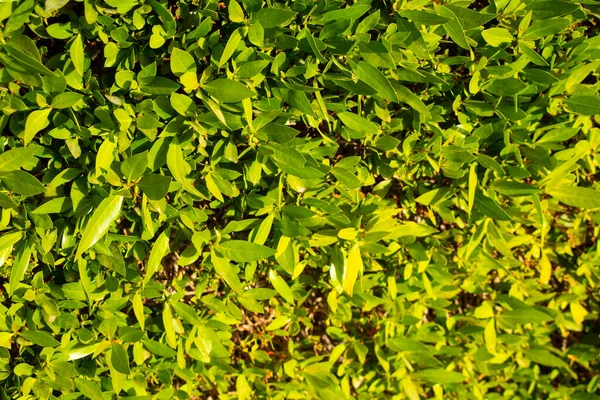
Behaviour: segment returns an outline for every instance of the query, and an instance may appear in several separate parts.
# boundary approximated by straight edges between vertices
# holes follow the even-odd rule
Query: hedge
[[[598,399],[600,370],[600,256],[597,242],[600,218],[600,67],[599,2],[592,0],[299,0],[295,1],[257,0],[21,0],[0,2],[0,399],[446,399]]]

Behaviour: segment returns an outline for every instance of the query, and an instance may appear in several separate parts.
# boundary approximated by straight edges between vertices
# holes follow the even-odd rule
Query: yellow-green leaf
[[[574,319],[576,323],[581,324],[589,313],[578,301],[574,301],[576,302],[571,302],[569,305],[570,310]]]
[[[270,257],[276,253],[274,249],[258,244],[241,240],[232,240],[218,244],[216,250],[228,259],[239,262],[249,262],[256,261]]]
[[[544,284],[548,284],[552,275],[552,265],[546,254],[543,251],[539,262],[540,276],[539,281],[540,279],[540,283]]]
[[[377,95],[391,102],[397,102],[398,100],[395,90],[383,73],[374,66],[364,61],[360,61],[356,63],[352,63],[352,69],[357,78],[367,84],[377,92]]]
[[[30,113],[27,117],[25,125],[24,138],[24,145],[27,146],[35,136],[35,135],[48,126],[50,122],[49,115],[52,110],[49,108],[47,109],[37,110]]]
[[[144,287],[150,280],[155,273],[160,269],[162,265],[161,263],[164,257],[168,254],[169,250],[169,240],[168,231],[164,230],[159,236],[154,243],[146,266],[146,270],[142,285],[143,283]]]
[[[355,244],[349,252],[346,259],[344,271],[343,282],[343,287],[346,293],[352,296],[354,286],[359,275],[359,273],[362,273],[363,268],[363,264],[359,245]]]
[[[92,400],[104,400],[104,396],[100,387],[97,383],[84,378],[75,378],[75,384],[79,392],[81,393],[86,397]]]
[[[288,302],[292,304],[295,304],[293,293],[291,289],[287,283],[278,273],[271,269],[269,272],[269,279],[277,292]]]
[[[114,195],[105,198],[94,212],[86,226],[76,251],[75,260],[79,259],[83,253],[90,248],[97,242],[105,236],[109,229],[115,222],[120,213],[123,202],[123,196]]]
[[[84,72],[85,63],[84,48],[81,34],[78,34],[71,44],[70,50],[69,50],[72,62],[77,72],[80,76],[83,76]]]
[[[211,250],[211,260],[216,271],[219,276],[238,294],[242,294],[244,290],[236,271],[232,265],[225,259],[216,255],[214,251],[215,250]]]
[[[10,271],[8,294],[12,296],[20,283],[23,279],[31,258],[33,247],[33,242],[30,241],[32,240],[28,240],[24,243],[23,243],[17,254],[13,265]]]

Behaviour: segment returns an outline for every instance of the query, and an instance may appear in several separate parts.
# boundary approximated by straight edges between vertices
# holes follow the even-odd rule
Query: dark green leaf
[[[16,170],[0,176],[0,181],[11,191],[24,196],[32,196],[41,194],[46,192],[46,188],[32,175],[24,171]]]
[[[36,345],[43,347],[55,347],[61,344],[57,341],[47,332],[39,330],[28,330],[26,331],[19,332],[19,336],[20,336]]]
[[[289,10],[277,8],[263,8],[252,16],[251,20],[254,22],[259,22],[262,27],[266,29],[273,28],[280,26],[289,24],[292,19],[294,18],[297,13]]]

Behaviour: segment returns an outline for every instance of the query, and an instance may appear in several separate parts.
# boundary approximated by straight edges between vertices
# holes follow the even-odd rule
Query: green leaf
[[[237,275],[236,271],[230,263],[226,260],[222,258],[217,256],[214,251],[211,251],[211,260],[215,269],[215,271],[236,293],[241,295],[245,291]]]
[[[530,61],[539,66],[545,67],[549,66],[548,62],[532,48],[527,45],[528,44],[523,43],[519,43],[519,48],[527,57]]]
[[[421,224],[409,221],[398,226],[389,236],[391,238],[397,238],[407,236],[423,237],[431,235],[437,232],[438,230],[425,224]]]
[[[287,283],[278,273],[271,269],[269,272],[269,279],[275,289],[287,302],[291,304],[295,304],[293,293],[291,289]]]
[[[179,302],[175,302],[170,304],[171,305],[179,317],[188,323],[192,325],[199,326],[204,326],[203,322],[198,316],[192,307],[184,303]]]
[[[448,145],[443,148],[441,152],[441,156],[450,161],[458,163],[468,163],[473,161],[477,158],[461,147],[453,145]]]
[[[140,293],[136,293],[133,297],[132,299],[132,303],[135,316],[139,323],[142,330],[144,330],[145,324],[145,317],[143,307],[142,297]]]
[[[252,240],[252,242],[257,244],[262,245],[266,242],[270,233],[274,219],[274,215],[270,214],[262,221],[256,233],[256,234]]]
[[[404,19],[396,17],[396,22],[398,26],[398,31],[401,35],[406,37],[405,41],[406,43],[406,47],[417,56],[426,59],[430,58],[426,43],[421,33],[415,26],[415,25]]]
[[[492,184],[492,188],[498,192],[503,194],[509,197],[528,196],[539,193],[540,189],[538,187],[524,183],[506,180],[497,180]]]
[[[578,128],[557,128],[559,129],[554,129],[544,134],[541,138],[536,141],[537,144],[550,143],[557,143],[567,141],[577,134],[580,129]]]
[[[229,1],[228,10],[228,16],[230,20],[230,21],[235,22],[237,23],[242,22],[245,20],[245,16],[243,10],[239,4],[239,3],[234,0]]]
[[[196,106],[193,100],[188,96],[183,95],[178,93],[172,93],[170,97],[170,103],[174,110],[182,116],[186,116],[190,114],[194,114],[196,111]]]
[[[83,253],[93,246],[97,242],[105,236],[111,226],[116,220],[120,213],[123,202],[123,196],[114,195],[106,198],[101,202],[92,215],[87,225],[86,225],[78,245],[75,257],[75,260],[79,259]]]
[[[157,72],[156,63],[154,62],[143,67],[137,75],[137,80],[142,86],[151,84],[156,76]]]
[[[0,192],[0,207],[7,209],[15,209],[18,207],[18,203],[14,201],[13,200],[12,198],[2,192]]]
[[[38,133],[49,125],[50,121],[49,116],[52,109],[44,109],[31,112],[28,116],[26,121],[24,135],[24,145],[27,146],[35,136]]]
[[[363,268],[363,264],[361,255],[360,248],[356,243],[349,252],[345,262],[343,282],[343,286],[345,291],[348,295],[352,296],[355,283],[360,273],[362,273]]]
[[[471,50],[467,37],[464,30],[459,21],[453,10],[447,7],[434,4],[435,10],[439,15],[449,19],[450,20],[442,25],[446,32],[455,43],[462,48],[467,50]]]
[[[441,187],[443,188],[434,189],[423,194],[415,199],[415,201],[422,204],[427,206],[434,205],[443,200],[447,198],[451,191],[449,187]],[[469,193],[471,189],[471,186],[469,186]]]
[[[582,115],[596,115],[600,114],[600,97],[591,95],[579,95],[566,99],[564,102],[567,107],[569,111]]]
[[[516,94],[520,92],[526,88],[526,84],[518,79],[514,78],[508,78],[504,79],[493,80],[490,84],[485,87],[485,90],[493,94],[500,96],[511,96]]]
[[[379,67],[390,69],[394,69],[395,67],[394,61],[390,52],[388,48],[382,42],[378,41],[371,41],[368,43],[360,43],[359,45],[361,57],[365,60],[370,63],[374,66]]]
[[[452,19],[428,11],[422,10],[404,10],[399,13],[403,17],[414,21],[420,24],[429,25],[438,25],[446,23]]]
[[[84,98],[82,94],[71,92],[67,92],[56,95],[52,100],[51,106],[56,109],[62,109],[72,107]]]
[[[71,0],[47,0],[45,3],[45,12],[50,13],[59,9],[65,6]]]
[[[261,128],[258,133],[261,134],[265,134],[269,140],[282,144],[286,144],[295,138],[299,133],[298,131],[290,127],[283,125],[278,124],[270,123]]]
[[[0,252],[12,247],[15,244],[23,237],[23,233],[21,232],[13,232],[9,233],[5,233],[1,236],[0,237]]]
[[[279,26],[288,25],[296,15],[297,13],[292,11],[279,8],[263,8],[256,13],[252,15],[251,21],[260,23],[261,26],[265,29],[274,28]]]
[[[499,320],[508,324],[512,324],[517,323],[522,325],[531,323],[534,324],[538,324],[548,322],[553,320],[553,318],[547,314],[534,309],[528,308],[526,309],[517,309],[505,312],[499,315],[498,318]]]
[[[72,202],[71,198],[65,197],[60,197],[58,198],[52,199],[42,204],[34,210],[33,209],[32,214],[48,214],[61,213],[66,212],[72,209]]]
[[[584,208],[584,209],[600,207],[600,191],[589,188],[574,186],[559,186],[548,191],[548,194],[565,204],[573,207]]]
[[[131,373],[129,365],[129,357],[126,350],[123,345],[114,342],[111,346],[111,363],[113,368],[120,373],[127,375]]]
[[[9,296],[12,296],[19,285],[23,280],[25,276],[26,271],[29,265],[33,249],[31,240],[27,240],[22,244],[17,253],[15,259],[14,263],[10,271],[8,292]]]
[[[171,358],[176,356],[178,353],[166,345],[162,343],[156,341],[150,340],[144,340],[144,346],[152,353],[160,357]]]
[[[40,330],[27,330],[19,332],[19,336],[20,336],[36,345],[43,347],[56,347],[61,344],[51,336],[48,332]]]
[[[532,10],[532,17],[537,20],[548,19],[563,16],[572,13],[580,8],[579,4],[564,1],[556,0],[543,0],[531,3],[528,7],[528,9]]]
[[[160,200],[164,198],[168,192],[172,179],[169,177],[156,174],[147,174],[142,177],[138,183],[139,187],[150,200]]]
[[[219,61],[218,66],[221,67],[227,63],[227,62],[232,56],[236,50],[242,38],[238,30],[235,30],[229,38],[221,56]]]
[[[400,85],[395,85],[396,92],[398,96],[398,100],[409,105],[416,111],[424,116],[424,120],[428,120],[432,117],[427,107],[418,96],[405,87]]]
[[[385,135],[380,137],[375,144],[375,147],[380,150],[385,151],[391,151],[395,149],[396,149],[400,142],[401,141],[391,136],[389,136]]]
[[[325,24],[332,21],[357,20],[371,8],[368,4],[358,4],[358,3],[351,6],[342,9],[329,11],[323,14],[323,18],[318,21],[319,24]]]
[[[177,25],[175,19],[171,13],[161,4],[155,0],[149,0],[148,4],[151,6],[153,10],[157,13],[161,20],[165,29],[166,36],[172,36],[176,31],[176,27]]]
[[[578,142],[565,160],[554,168],[551,173],[544,177],[540,182],[539,186],[544,187],[548,190],[555,188],[561,183],[569,171],[576,167],[577,162],[585,156],[590,151],[590,143],[585,140]]]
[[[170,79],[160,76],[156,76],[158,77],[153,78],[150,83],[141,86],[142,91],[147,94],[160,96],[161,95],[169,95],[179,89],[180,85]]]
[[[468,186],[468,212],[470,216],[474,204],[476,191],[478,186],[477,167],[477,163],[472,163],[469,171]]]
[[[504,43],[511,43],[514,39],[513,35],[506,29],[502,28],[490,28],[481,32],[482,36],[486,42],[490,45],[494,47],[498,47]]]
[[[269,324],[265,329],[268,331],[272,331],[277,330],[282,328],[290,322],[291,320],[290,318],[284,315],[278,317]]]
[[[477,192],[475,196],[475,200],[474,207],[482,213],[487,216],[491,218],[503,221],[509,221],[513,219],[499,206],[497,202],[481,193],[482,192]]]
[[[299,111],[303,113],[311,116],[315,116],[315,114],[311,104],[308,100],[307,96],[303,91],[293,90],[287,90],[284,97],[286,102]]]
[[[5,44],[4,48],[6,49],[11,59],[18,65],[9,65],[10,68],[22,68],[29,72],[34,73],[40,74],[44,76],[51,77],[56,77],[55,73],[50,70],[41,63],[39,59],[39,55],[36,50],[35,57],[14,46],[14,36],[12,42]]]
[[[316,40],[312,34],[309,30],[305,28],[303,31],[304,36],[312,50],[312,51],[319,61],[319,62],[323,63],[327,63],[327,61],[323,56],[319,48],[319,46]]]
[[[6,23],[3,30],[4,35],[7,35],[21,28],[29,20],[35,4],[34,0],[26,0],[19,3],[13,11],[9,11],[8,16],[9,17]],[[13,6],[9,3],[8,5]]]
[[[221,243],[214,248],[225,257],[231,260],[239,262],[249,262],[256,261],[268,258],[275,254],[275,250],[265,246],[241,240],[229,240],[229,241]]]
[[[359,61],[356,63],[351,63],[353,72],[357,77],[359,79],[374,89],[377,93],[377,95],[391,102],[397,102],[398,100],[396,93],[394,89],[384,74],[375,67],[370,64],[363,61]]]
[[[46,188],[32,175],[24,171],[16,170],[0,176],[0,180],[12,192],[25,196],[35,196],[46,192]]]
[[[241,83],[230,79],[218,78],[204,85],[203,89],[207,91],[211,96],[223,103],[234,103],[239,102],[247,98],[255,96],[254,92]]]
[[[433,385],[438,384],[442,385],[460,383],[464,381],[466,377],[459,373],[455,371],[450,371],[443,369],[424,369],[426,370],[419,371],[412,374],[412,377],[426,382]]]
[[[257,60],[253,61],[247,62],[241,65],[238,70],[237,75],[238,77],[248,79],[253,77],[260,73],[268,64],[269,66],[269,61],[265,60]]]
[[[219,201],[224,202],[225,200],[219,188],[214,179],[212,174],[207,174],[205,177],[206,184],[207,188],[213,196],[219,200]]]
[[[168,231],[163,231],[156,240],[153,245],[150,254],[146,267],[146,269],[143,281],[144,286],[148,283],[154,274],[160,269],[162,265],[161,263],[163,259],[170,251],[169,246],[169,238]]]
[[[85,59],[83,42],[81,34],[78,34],[72,42],[69,51],[71,59],[75,69],[80,76],[83,76],[85,67]]]
[[[547,36],[553,35],[560,32],[570,25],[570,21],[566,18],[558,19],[554,19],[534,22],[525,32],[522,37],[522,39],[529,40],[535,40]]]
[[[83,394],[87,398],[93,400],[104,400],[104,397],[102,391],[98,385],[98,384],[87,379],[83,378],[75,378],[75,384],[79,392]]]
[[[170,64],[171,72],[175,75],[179,77],[184,74],[189,72],[196,73],[196,64],[194,58],[187,52],[177,48],[174,48],[171,54]]]
[[[580,84],[588,75],[596,70],[600,65],[600,60],[593,61],[594,62],[578,66],[578,67],[570,71],[569,77],[567,78],[566,85],[567,91],[572,92],[576,89],[576,85]]]
[[[0,172],[9,172],[18,170],[25,165],[32,162],[36,162],[34,157],[37,153],[37,148],[30,146],[28,147],[16,147],[2,153],[0,153]]]
[[[264,29],[260,22],[256,21],[249,27],[248,31],[248,35],[247,33],[248,39],[249,41],[256,46],[261,47],[263,46],[264,40]]]
[[[469,8],[465,6],[456,3],[454,4],[448,4],[444,6],[453,13],[464,30],[467,31],[473,29],[478,28],[486,24],[490,21],[496,18],[496,13],[485,13],[481,11],[477,11]]]
[[[182,150],[180,144],[170,143],[167,155],[167,163],[169,170],[177,182],[179,182],[184,188],[188,192],[199,197],[204,197],[194,186],[191,181],[187,179],[187,170],[189,166],[184,159]]]
[[[173,314],[172,316],[171,308],[167,302],[164,306],[162,317],[166,338],[167,343],[170,347],[175,348],[177,347],[177,342],[176,331],[175,333]]]
[[[565,368],[569,366],[567,363],[550,352],[551,351],[540,349],[534,349],[523,352],[527,358],[536,363],[542,365],[549,367]]]
[[[339,119],[350,129],[357,132],[368,134],[375,134],[379,130],[378,126],[373,123],[365,118],[353,113],[347,112],[338,113]]]
[[[121,171],[125,176],[128,182],[131,182],[142,176],[146,169],[148,165],[148,152],[143,152],[127,158],[121,165]]]

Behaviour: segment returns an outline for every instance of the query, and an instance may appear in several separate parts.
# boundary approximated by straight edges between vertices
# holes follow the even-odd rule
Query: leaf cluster
[[[592,0],[288,0],[44,0],[0,1],[0,398],[5,399],[410,399],[595,399],[599,396],[600,182],[600,67],[599,4]]]

